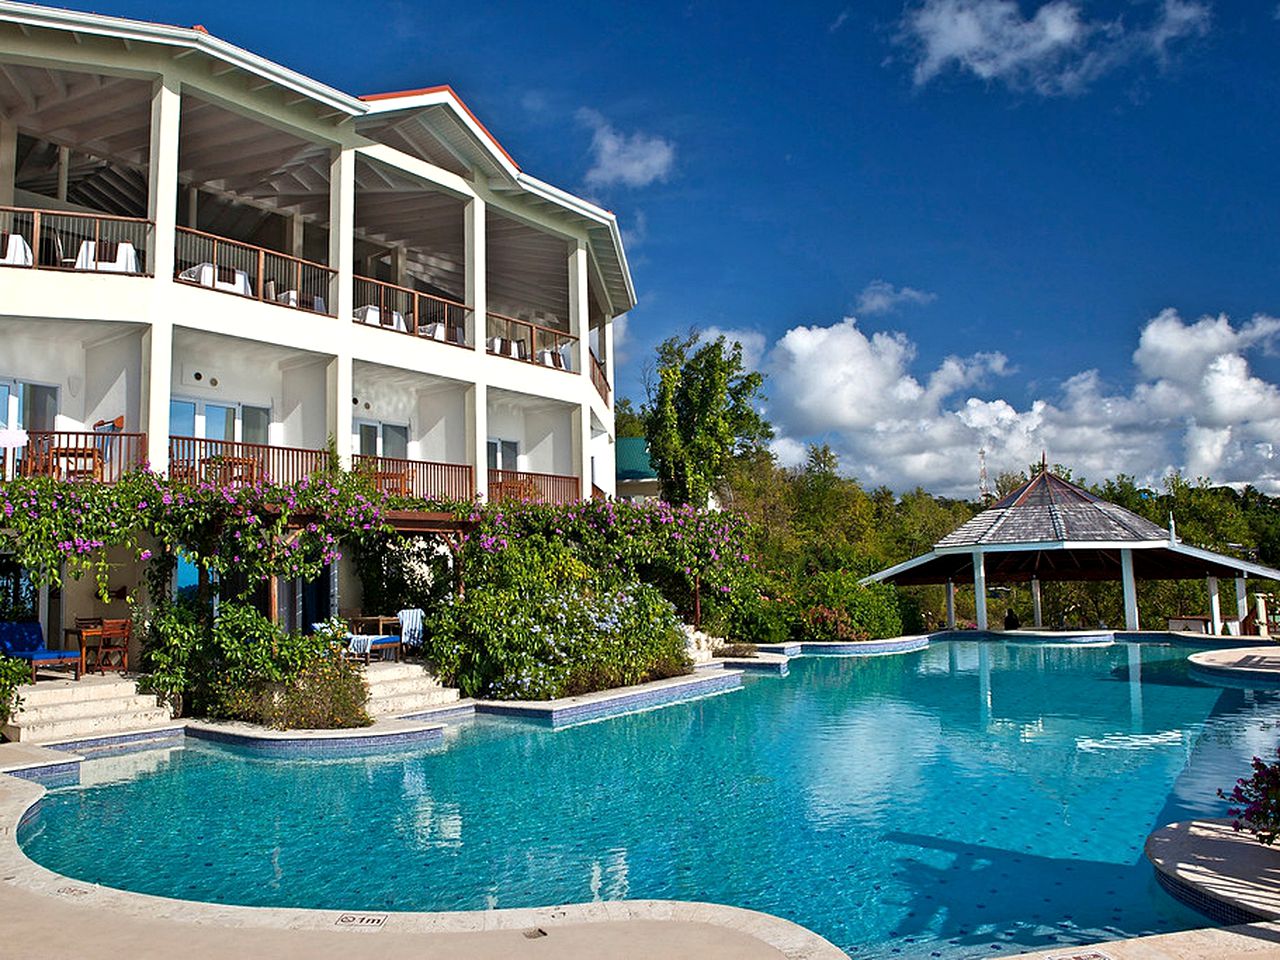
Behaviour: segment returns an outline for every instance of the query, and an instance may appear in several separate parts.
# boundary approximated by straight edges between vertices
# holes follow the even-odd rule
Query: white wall
[[[315,362],[288,366],[281,372],[281,390],[282,402],[279,410],[273,409],[273,429],[279,429],[281,438],[278,442],[287,446],[317,449],[325,448],[327,443],[327,364],[323,359]]]
[[[466,387],[460,385],[457,389],[419,392],[416,415],[417,457],[424,460],[452,463],[467,463],[467,435]],[[413,446],[409,451],[413,456]]]
[[[142,331],[134,331],[102,342],[85,350],[84,420],[89,426],[100,420],[108,420],[124,414],[126,431],[136,431],[139,425],[142,396],[142,362],[141,353]]]

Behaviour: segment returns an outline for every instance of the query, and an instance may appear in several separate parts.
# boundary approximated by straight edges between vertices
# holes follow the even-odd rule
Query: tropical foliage
[[[1267,762],[1258,756],[1252,759],[1252,774],[1246,778],[1240,778],[1229,792],[1219,789],[1218,796],[1231,802],[1233,806],[1228,812],[1234,818],[1233,825],[1236,831],[1248,830],[1254,834],[1260,843],[1271,846],[1280,834],[1280,761]]]

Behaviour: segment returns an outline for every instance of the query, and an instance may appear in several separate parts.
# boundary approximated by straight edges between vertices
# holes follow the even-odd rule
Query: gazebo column
[[[1242,575],[1236,577],[1235,581],[1236,595],[1236,611],[1242,635],[1244,621],[1248,615],[1248,606],[1247,585],[1246,578]]]
[[[946,624],[948,629],[952,630],[956,629],[955,601],[955,583],[949,579],[946,584]]]
[[[1033,606],[1033,620],[1034,626],[1038,629],[1043,627],[1042,606],[1041,585],[1038,578],[1031,579],[1031,591]]]
[[[973,559],[976,625],[978,630],[983,631],[988,630],[988,624],[986,598],[986,582],[984,556],[981,550],[973,550]]]
[[[1121,549],[1120,553],[1125,625],[1127,631],[1136,631],[1140,630],[1132,553],[1132,549]]]
[[[1206,580],[1209,595],[1210,609],[1210,619],[1211,633],[1216,636],[1221,634],[1223,630],[1218,578],[1210,575]]]

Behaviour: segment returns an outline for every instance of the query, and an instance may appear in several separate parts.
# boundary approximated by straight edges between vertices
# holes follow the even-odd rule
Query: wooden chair
[[[128,672],[128,648],[131,637],[132,623],[130,619],[104,619],[102,622],[100,643],[97,648],[96,665],[101,675],[105,675],[105,669],[108,665],[108,660],[114,656],[116,660],[114,666],[122,675]]]

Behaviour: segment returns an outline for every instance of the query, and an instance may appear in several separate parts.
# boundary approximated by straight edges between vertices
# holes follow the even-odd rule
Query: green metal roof
[[[640,480],[657,479],[657,473],[649,457],[645,437],[622,437],[617,439],[615,448],[616,476],[617,480]]]

